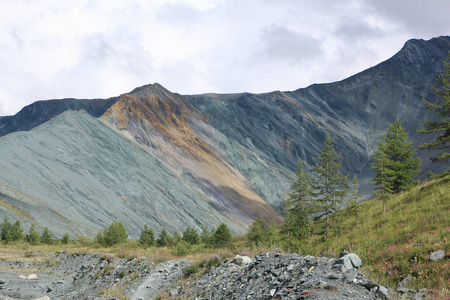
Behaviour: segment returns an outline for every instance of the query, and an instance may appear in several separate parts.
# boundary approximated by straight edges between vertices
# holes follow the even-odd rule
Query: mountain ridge
[[[371,177],[370,159],[389,123],[397,118],[401,120],[415,145],[428,139],[415,133],[421,120],[434,117],[424,106],[421,98],[436,99],[429,86],[435,84],[435,74],[442,70],[443,61],[450,50],[450,36],[425,41],[411,40],[393,57],[371,68],[338,82],[313,85],[293,91],[277,91],[260,94],[253,93],[182,95],[173,93],[157,83],[136,88],[132,91],[110,99],[78,100],[74,99],[39,101],[24,108],[14,116],[0,117],[0,132],[2,159],[0,163],[0,215],[50,228],[57,237],[71,229],[64,222],[76,227],[76,234],[91,234],[108,226],[108,220],[122,220],[135,239],[146,222],[158,231],[166,226],[172,233],[191,226],[199,230],[205,225],[213,227],[224,221],[235,233],[244,232],[248,224],[260,215],[267,221],[281,222],[281,216],[276,212],[287,193],[291,178],[299,159],[310,169],[323,144],[326,134],[330,134],[343,161],[344,173],[359,175],[364,195],[369,196],[372,188],[369,184]],[[424,159],[422,177],[429,170],[436,172],[443,170],[444,166],[432,165],[425,159],[430,153],[419,152]],[[22,215],[10,211],[6,207],[17,207],[29,213]],[[39,216],[46,206],[51,212],[47,219]],[[58,215],[63,216],[59,221],[51,221]],[[26,196],[20,201],[21,192]]]

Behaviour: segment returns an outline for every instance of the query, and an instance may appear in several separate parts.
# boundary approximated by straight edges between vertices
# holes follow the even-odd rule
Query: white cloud
[[[71,97],[80,98],[106,98],[130,91],[138,86],[158,81],[174,92],[185,94],[209,92],[265,92],[273,90],[293,90],[317,82],[328,82],[343,79],[389,58],[410,38],[430,38],[434,36],[450,34],[450,22],[447,16],[450,6],[448,0],[412,1],[389,1],[347,0],[343,1],[237,0],[177,0],[155,1],[136,0],[94,1],[89,0],[66,2],[49,0],[27,1],[0,1],[0,115],[13,114],[35,100]]]

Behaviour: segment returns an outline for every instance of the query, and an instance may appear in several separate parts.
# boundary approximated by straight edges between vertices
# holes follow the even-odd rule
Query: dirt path
[[[150,273],[138,287],[134,293],[129,297],[133,300],[142,300],[153,299],[164,289],[169,287],[178,277],[182,276],[184,269],[193,262],[189,261],[171,260],[158,264]]]

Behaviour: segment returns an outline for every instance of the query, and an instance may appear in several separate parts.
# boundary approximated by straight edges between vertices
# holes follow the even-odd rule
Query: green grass
[[[445,250],[446,254],[450,254],[450,246],[449,242],[450,230],[449,216],[450,212],[450,175],[446,177],[431,181],[410,190],[394,196],[387,202],[387,214],[383,217],[381,202],[375,199],[360,204],[360,222],[356,228],[354,219],[348,219],[343,222],[341,230],[332,234],[328,240],[324,241],[323,236],[315,235],[292,250],[313,255],[323,254],[336,255],[343,250],[354,252],[363,260],[363,271],[374,281],[392,288],[406,275],[412,274],[414,278],[411,282],[409,287],[414,289],[425,288],[432,289],[437,297],[449,297],[449,276],[450,264],[447,259],[436,262],[429,262],[428,258],[431,253],[438,250]],[[316,230],[323,230],[323,219],[315,223]]]

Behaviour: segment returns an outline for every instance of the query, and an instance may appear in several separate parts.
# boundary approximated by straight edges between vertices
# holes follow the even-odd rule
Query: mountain
[[[66,99],[34,102],[15,115],[0,118],[0,215],[50,229],[58,237],[67,232],[73,235],[94,235],[113,221],[122,220],[131,237],[137,238],[145,223],[159,231],[164,227],[181,233],[188,225],[200,230],[204,226],[215,227],[223,221],[236,233],[244,232],[250,222],[260,215],[268,222],[282,220],[276,210],[287,193],[290,180],[300,158],[309,168],[322,147],[326,134],[330,134],[342,156],[344,172],[359,175],[363,194],[370,195],[371,157],[390,122],[400,118],[415,145],[428,138],[416,134],[421,120],[435,117],[423,105],[422,98],[436,99],[429,86],[435,84],[435,74],[442,70],[443,62],[450,48],[450,37],[439,37],[429,41],[411,40],[395,55],[387,61],[342,81],[328,84],[317,84],[291,92],[192,95],[183,96],[169,91],[158,84],[144,86],[114,98],[87,100]],[[441,165],[429,165],[429,152],[419,152],[424,161],[421,176],[429,169],[437,172],[445,168]]]

